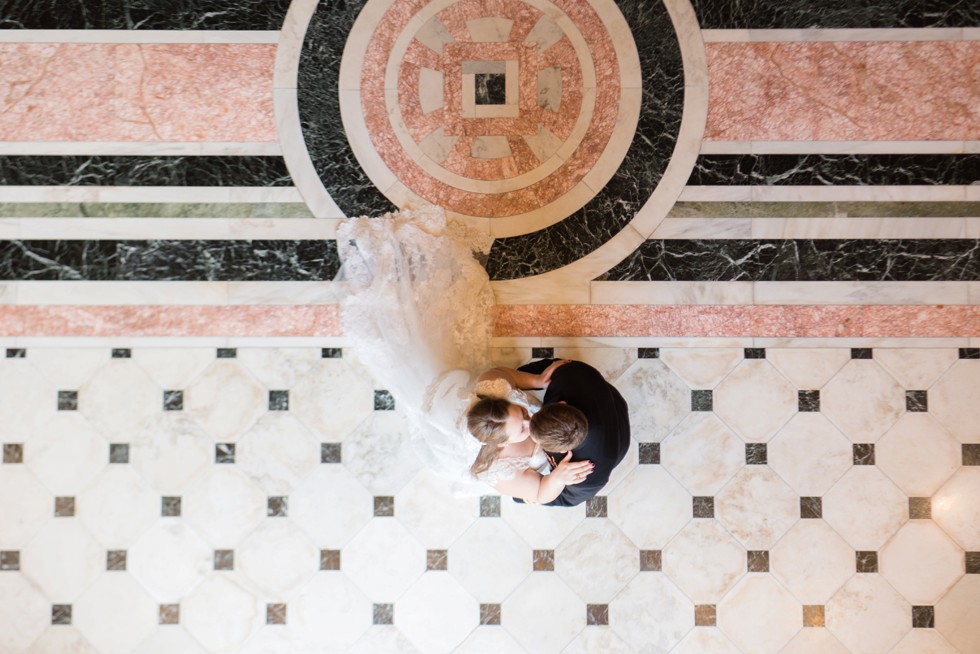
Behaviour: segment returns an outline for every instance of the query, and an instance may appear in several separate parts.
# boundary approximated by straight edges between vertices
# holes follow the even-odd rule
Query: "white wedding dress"
[[[456,493],[479,493],[488,484],[507,479],[524,470],[548,465],[541,451],[530,457],[500,459],[479,481],[468,472],[480,449],[480,443],[466,431],[465,413],[475,398],[477,376],[492,365],[490,355],[495,303],[488,276],[473,253],[488,253],[492,237],[446,216],[442,209],[431,206],[387,214],[381,218],[353,217],[338,228],[337,240],[342,266],[339,278],[346,292],[340,303],[343,331],[370,374],[390,391],[408,420],[414,444],[423,462],[438,474],[453,482]],[[534,398],[498,379],[496,383],[481,382],[479,393],[511,400],[533,411],[539,406]]]

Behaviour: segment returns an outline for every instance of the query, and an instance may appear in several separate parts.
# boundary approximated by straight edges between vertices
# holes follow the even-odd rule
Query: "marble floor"
[[[980,17],[977,3],[900,0],[663,0],[187,0],[175,6],[132,0],[7,0],[0,10],[0,654],[271,652],[901,654],[980,653]],[[486,263],[498,301],[494,355],[505,366],[550,356],[587,360],[619,388],[630,405],[633,447],[597,499],[569,510],[524,506],[496,496],[458,497],[417,462],[397,398],[363,372],[339,322],[336,229],[341,219],[433,202],[495,238]]]

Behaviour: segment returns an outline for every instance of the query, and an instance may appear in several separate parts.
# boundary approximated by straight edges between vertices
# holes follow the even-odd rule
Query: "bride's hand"
[[[538,386],[540,388],[546,388],[550,383],[552,375],[557,368],[569,362],[569,360],[558,360],[551,364],[539,375]]]
[[[566,455],[558,465],[550,474],[566,485],[573,485],[583,482],[594,469],[594,464],[589,460],[581,461],[571,462],[572,452],[568,451]]]

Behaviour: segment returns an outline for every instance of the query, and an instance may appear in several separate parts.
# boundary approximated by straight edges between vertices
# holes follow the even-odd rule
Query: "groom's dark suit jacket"
[[[582,444],[573,450],[572,461],[589,460],[595,464],[594,470],[582,484],[568,485],[556,499],[547,504],[553,506],[572,506],[577,505],[593,497],[605,486],[614,467],[622,461],[630,445],[630,430],[627,404],[615,387],[608,383],[598,370],[582,362],[572,361],[557,368],[545,393],[543,401],[545,405],[562,401],[582,411],[588,420],[588,435]],[[556,360],[547,359],[524,365],[520,370],[538,374]],[[550,453],[556,462],[560,462],[564,454]]]

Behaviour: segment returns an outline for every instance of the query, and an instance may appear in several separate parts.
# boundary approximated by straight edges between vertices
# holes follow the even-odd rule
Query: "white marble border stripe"
[[[654,282],[591,282],[591,304],[600,305],[936,305],[967,305],[980,304],[980,282],[896,282],[892,281],[878,282],[807,281],[803,282],[690,282],[686,281]]]
[[[942,141],[713,141],[707,140],[702,142],[700,153],[705,155],[718,154],[907,154],[971,154],[980,153],[980,141],[964,141],[960,140]]]
[[[699,202],[710,201],[751,201],[774,202],[836,201],[896,201],[917,202],[940,201],[980,201],[980,185],[868,186],[686,186],[677,201]]]
[[[279,142],[172,142],[154,141],[122,142],[85,142],[39,141],[20,142],[14,141],[0,141],[0,155],[22,155],[33,156],[56,155],[146,155],[161,156],[172,155],[195,156],[278,156],[282,154]]]
[[[980,40],[980,28],[889,28],[885,29],[867,28],[848,29],[710,29],[702,30],[702,37],[706,43],[715,42],[862,42],[885,41],[947,41]]]
[[[122,186],[105,187],[101,186],[0,186],[0,202],[18,203],[41,202],[110,202],[143,203],[294,203],[304,202],[302,197],[295,187],[184,187]]]
[[[299,218],[79,218],[0,218],[0,239],[73,239],[96,240],[129,239],[204,240],[246,239],[281,240],[331,240],[336,238],[336,227],[340,220]]]
[[[666,218],[651,235],[650,239],[785,239],[904,238],[908,239],[963,238],[980,238],[980,218],[944,217],[857,217],[835,216],[831,217],[732,217]]]
[[[0,43],[122,43],[155,44],[186,43],[200,44],[204,43],[223,44],[276,44],[279,40],[280,31],[276,30],[165,30],[30,30],[9,29],[0,31]]]
[[[333,305],[339,301],[339,287],[333,282],[257,282],[185,281],[20,281],[0,282],[0,305],[43,306],[125,306],[134,305],[157,306],[255,306]]]

